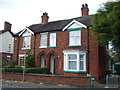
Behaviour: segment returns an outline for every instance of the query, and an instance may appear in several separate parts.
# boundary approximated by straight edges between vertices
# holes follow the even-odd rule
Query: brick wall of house
[[[65,30],[65,31],[59,31],[57,32],[56,36],[57,37],[56,40],[57,40],[57,47],[56,48],[39,48],[40,47],[40,34],[36,34],[31,36],[31,49],[33,53],[35,56],[36,65],[37,65],[37,67],[40,67],[41,64],[40,64],[40,58],[43,53],[45,56],[46,67],[48,68],[50,67],[50,57],[53,54],[55,55],[55,59],[56,59],[55,62],[56,64],[55,64],[56,69],[55,72],[56,74],[66,74],[66,75],[87,75],[87,73],[92,73],[96,80],[98,80],[100,76],[100,77],[105,74],[106,71],[105,68],[102,65],[99,65],[99,63],[105,63],[105,60],[102,60],[105,59],[105,57],[104,54],[101,55],[101,53],[102,51],[99,46],[98,43],[96,42],[97,38],[93,34],[92,30],[90,30],[90,35],[89,35],[89,50],[87,54],[87,60],[86,60],[87,62],[86,68],[87,68],[87,73],[65,73],[65,72],[63,72],[63,65],[64,63],[63,62],[65,61],[63,60],[64,58],[63,50],[66,50],[66,49],[79,49],[79,50],[88,50],[88,31],[85,29],[83,28],[83,30],[82,30],[82,47],[68,47],[69,44],[69,31],[68,30]],[[20,44],[19,44],[19,53],[18,53],[19,56],[20,54],[24,54],[25,51],[27,50],[22,50],[22,47],[23,47],[23,37],[20,37],[20,41],[19,42]],[[16,52],[17,52],[17,47],[18,45],[17,45],[17,42],[18,40],[15,40],[15,42],[14,45],[16,45],[14,46],[14,60],[17,60]],[[49,46],[49,39],[48,39],[48,46]],[[102,59],[102,57],[101,56],[104,56],[104,58]],[[49,38],[49,33],[48,33],[48,38]],[[101,71],[104,70],[104,73]],[[99,55],[101,55],[100,58]],[[88,58],[90,59],[88,60]],[[100,51],[101,50],[101,52]],[[88,65],[89,64],[89,66]]]
[[[85,86],[89,87],[90,85],[90,78],[88,77],[74,76],[69,76],[55,75],[44,75],[36,74],[38,75],[34,74],[25,74],[25,82],[29,82],[40,83],[50,84],[55,85],[53,84],[57,85],[61,84],[62,85],[69,85],[80,86],[84,86],[87,87]],[[23,77],[23,75],[22,74],[8,73],[2,73],[2,79],[9,80],[13,80],[22,81]]]
[[[56,56],[56,68],[57,66],[56,70],[56,74],[64,74],[75,75],[75,74],[76,73],[64,73],[63,70],[63,63],[64,65],[63,61],[64,63],[63,58],[64,60],[63,54],[63,50],[68,49],[74,49],[87,50],[88,46],[87,48],[87,31],[88,30],[84,29],[82,31],[82,47],[68,47],[69,43],[69,34],[68,30],[63,31],[65,32],[61,31],[57,32],[57,47],[55,48],[39,48],[40,46],[40,34],[37,34],[36,36],[37,40],[36,38],[36,44],[35,49],[36,47],[35,54],[37,65],[39,68],[40,66],[40,58],[41,54],[45,54],[46,58],[46,66],[49,67],[50,62],[49,58],[50,60],[50,55],[53,54]],[[48,41],[48,47],[49,45],[49,39]],[[76,74],[77,75],[78,75],[80,74]],[[85,73],[84,75],[86,75]],[[49,38],[49,35],[48,36]]]
[[[92,71],[92,73],[96,80],[98,80],[106,74],[106,49],[103,47],[99,46],[99,44],[97,42],[97,38],[94,34],[92,30],[93,29],[90,29],[90,33],[89,44],[89,56],[90,70],[90,74]]]
[[[19,38],[18,37],[14,37],[14,46],[13,50],[14,48],[13,53],[13,60],[19,61],[17,60],[18,58],[17,59],[18,55],[17,57],[18,51],[18,43],[19,39],[18,41]]]

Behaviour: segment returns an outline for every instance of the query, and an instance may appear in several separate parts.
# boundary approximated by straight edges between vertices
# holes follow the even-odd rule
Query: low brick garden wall
[[[25,81],[27,82],[42,83],[48,84],[52,84],[59,85],[57,84],[65,85],[78,86],[89,87],[90,85],[90,77],[85,77],[87,76],[83,77],[85,76],[71,76],[59,75],[55,75],[41,74],[25,74]],[[22,74],[12,73],[2,73],[2,79],[9,80],[15,80],[18,81],[16,80],[21,81],[23,80],[23,75]]]

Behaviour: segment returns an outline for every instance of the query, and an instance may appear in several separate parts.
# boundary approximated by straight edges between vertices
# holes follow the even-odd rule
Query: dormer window
[[[74,31],[69,31],[69,46],[77,46],[81,45],[81,30],[78,30]]]
[[[31,33],[29,31],[25,31],[23,35],[22,34],[23,38],[23,48],[21,49],[30,49],[31,37]]]
[[[30,36],[25,36],[24,39],[23,44],[23,48],[30,48],[30,38],[31,40]]]

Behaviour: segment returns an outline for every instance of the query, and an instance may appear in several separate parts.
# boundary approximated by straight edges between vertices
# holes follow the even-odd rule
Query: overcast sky
[[[43,12],[47,12],[49,16],[49,21],[54,21],[59,20],[68,19],[81,16],[81,10],[82,4],[83,4],[87,3],[89,8],[89,14],[95,14],[98,9],[102,3],[104,3],[111,0],[0,0],[0,30],[3,30],[4,26],[4,22],[7,21],[11,23],[12,25],[12,30],[13,32],[17,32],[25,28],[27,26],[31,26],[29,25],[34,24],[41,23],[41,17]]]

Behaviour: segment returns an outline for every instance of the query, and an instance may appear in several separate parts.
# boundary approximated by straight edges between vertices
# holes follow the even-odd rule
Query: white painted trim
[[[24,54],[20,54],[19,57],[24,57],[26,55]]]
[[[68,28],[74,23],[76,23],[81,26],[85,28],[87,28],[87,26],[83,24],[82,23],[77,21],[77,19],[76,21],[75,19],[66,26],[61,30],[64,31]]]
[[[22,50],[31,49],[30,47],[24,47],[26,48],[22,48]]]
[[[87,50],[83,50],[73,49],[72,50],[68,49],[67,50],[63,50],[64,55],[66,52],[68,54],[73,53],[77,54],[75,53],[81,53],[82,54],[87,53]]]
[[[20,36],[27,30],[29,32],[34,35],[34,32],[32,31],[27,27],[25,27],[21,33],[18,35]]]
[[[41,46],[38,48],[47,48],[47,46]]]
[[[40,33],[40,35],[45,35],[49,33],[47,32],[43,33]]]
[[[9,55],[7,55],[7,57],[12,57]]]

